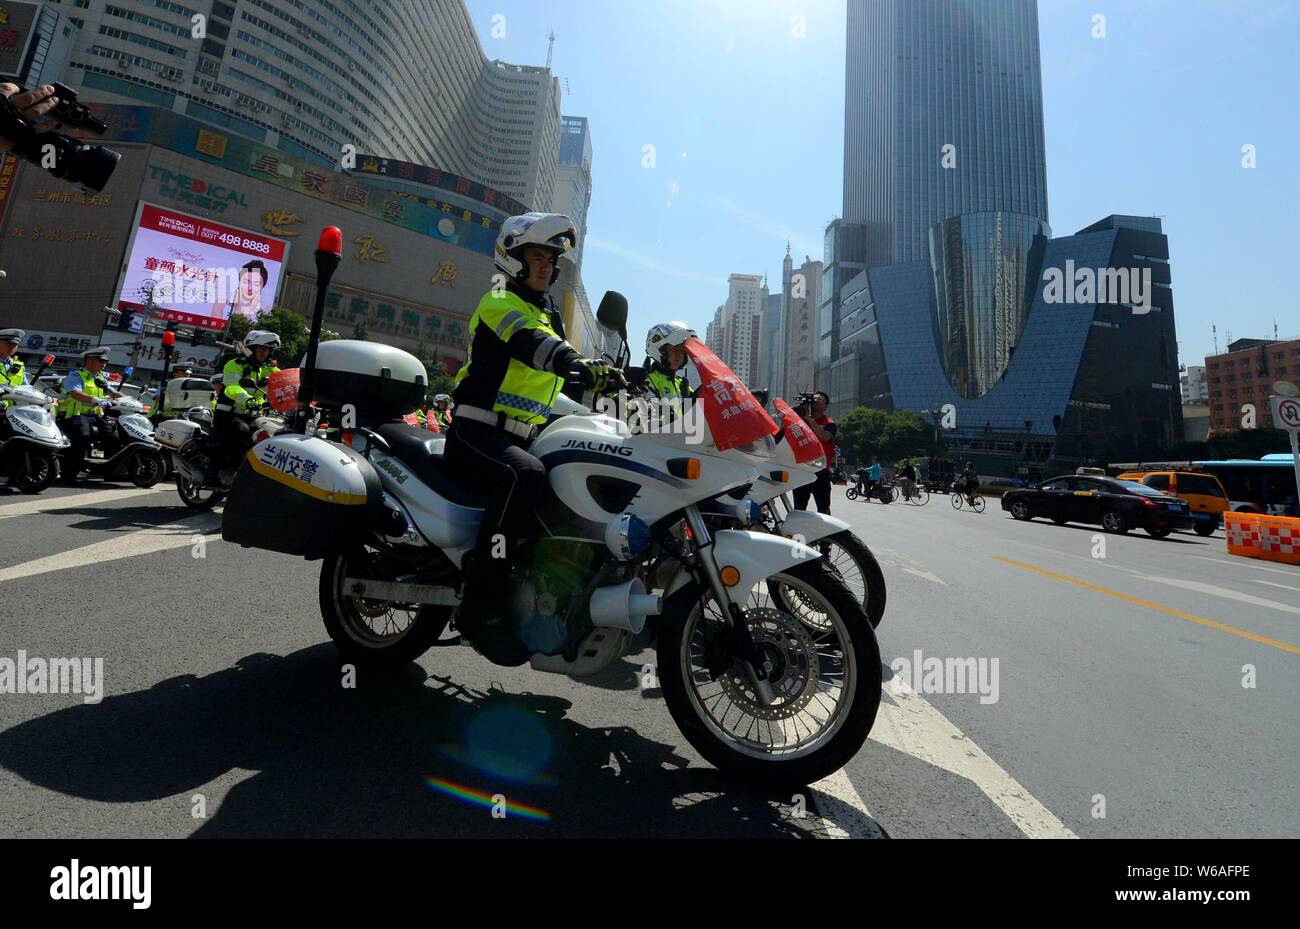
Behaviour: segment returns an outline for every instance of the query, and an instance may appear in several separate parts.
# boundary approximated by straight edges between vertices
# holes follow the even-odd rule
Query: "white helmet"
[[[253,347],[266,346],[272,349],[279,347],[282,343],[279,335],[273,332],[261,330],[252,330],[246,334],[242,341],[244,355],[251,355]]]
[[[646,354],[652,360],[666,366],[667,362],[663,355],[663,349],[668,345],[683,346],[688,339],[698,339],[698,334],[685,323],[680,321],[673,321],[655,325],[649,330],[646,340]]]
[[[435,403],[444,402],[451,403],[451,398],[448,394],[440,393],[435,396],[434,401]]]
[[[527,271],[522,260],[522,249],[529,245],[550,249],[557,253],[557,258],[567,255],[577,247],[577,232],[572,220],[561,214],[532,212],[512,217],[503,222],[495,247],[495,265],[511,279],[521,281],[527,277]],[[559,277],[560,268],[557,260],[551,283]]]

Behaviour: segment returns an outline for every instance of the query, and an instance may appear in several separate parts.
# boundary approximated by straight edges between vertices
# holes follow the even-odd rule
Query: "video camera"
[[[794,406],[795,412],[802,416],[807,416],[811,415],[813,405],[816,395],[815,393],[808,392],[799,394],[796,398]]]
[[[13,152],[58,178],[96,192],[102,191],[111,177],[121,157],[119,153],[100,146],[89,145],[60,133],[52,131],[37,133],[18,108],[8,99],[0,99],[0,135],[13,144]],[[54,94],[60,102],[47,115],[66,127],[86,130],[102,136],[108,125],[90,114],[86,105],[78,102],[77,93],[65,85],[54,82]],[[20,89],[15,95],[27,92]]]

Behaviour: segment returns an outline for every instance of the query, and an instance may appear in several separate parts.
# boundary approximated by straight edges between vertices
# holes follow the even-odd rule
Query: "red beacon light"
[[[46,366],[52,365],[55,360],[55,356],[53,354],[49,354],[43,357],[43,364]]]
[[[169,348],[175,347],[176,337],[173,331],[168,330],[162,333],[161,340],[163,346]]]
[[[318,252],[325,252],[340,256],[342,251],[342,233],[340,228],[331,226],[324,229],[321,234],[318,245]]]

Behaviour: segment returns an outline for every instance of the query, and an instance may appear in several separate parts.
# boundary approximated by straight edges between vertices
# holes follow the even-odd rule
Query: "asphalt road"
[[[103,658],[104,696],[94,704],[75,694],[0,693],[0,837],[363,836],[1107,837],[1300,836],[1296,759],[1300,757],[1300,570],[1228,556],[1222,536],[1101,536],[1099,528],[1013,522],[992,499],[986,513],[954,512],[944,496],[923,508],[846,501],[837,487],[833,506],[877,553],[889,584],[889,606],[880,633],[882,659],[983,659],[984,677],[965,683],[888,672],[880,715],[869,743],[847,768],[798,797],[764,794],[734,783],[707,766],[682,740],[645,669],[656,659],[646,650],[587,682],[491,666],[466,648],[437,649],[397,676],[343,687],[341,661],[324,634],[316,605],[318,565],[224,544],[214,516],[191,515],[169,487],[150,492],[96,484],[27,498],[0,488],[0,659],[28,656]],[[485,806],[497,794],[512,806],[502,819]]]

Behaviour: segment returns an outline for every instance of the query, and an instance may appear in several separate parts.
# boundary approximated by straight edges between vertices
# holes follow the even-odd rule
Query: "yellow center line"
[[[1157,603],[1046,570],[1035,566],[994,555],[994,560],[1086,589],[1113,597],[1185,620],[1266,645],[1294,654],[1300,654],[1300,647],[1201,617]]]

